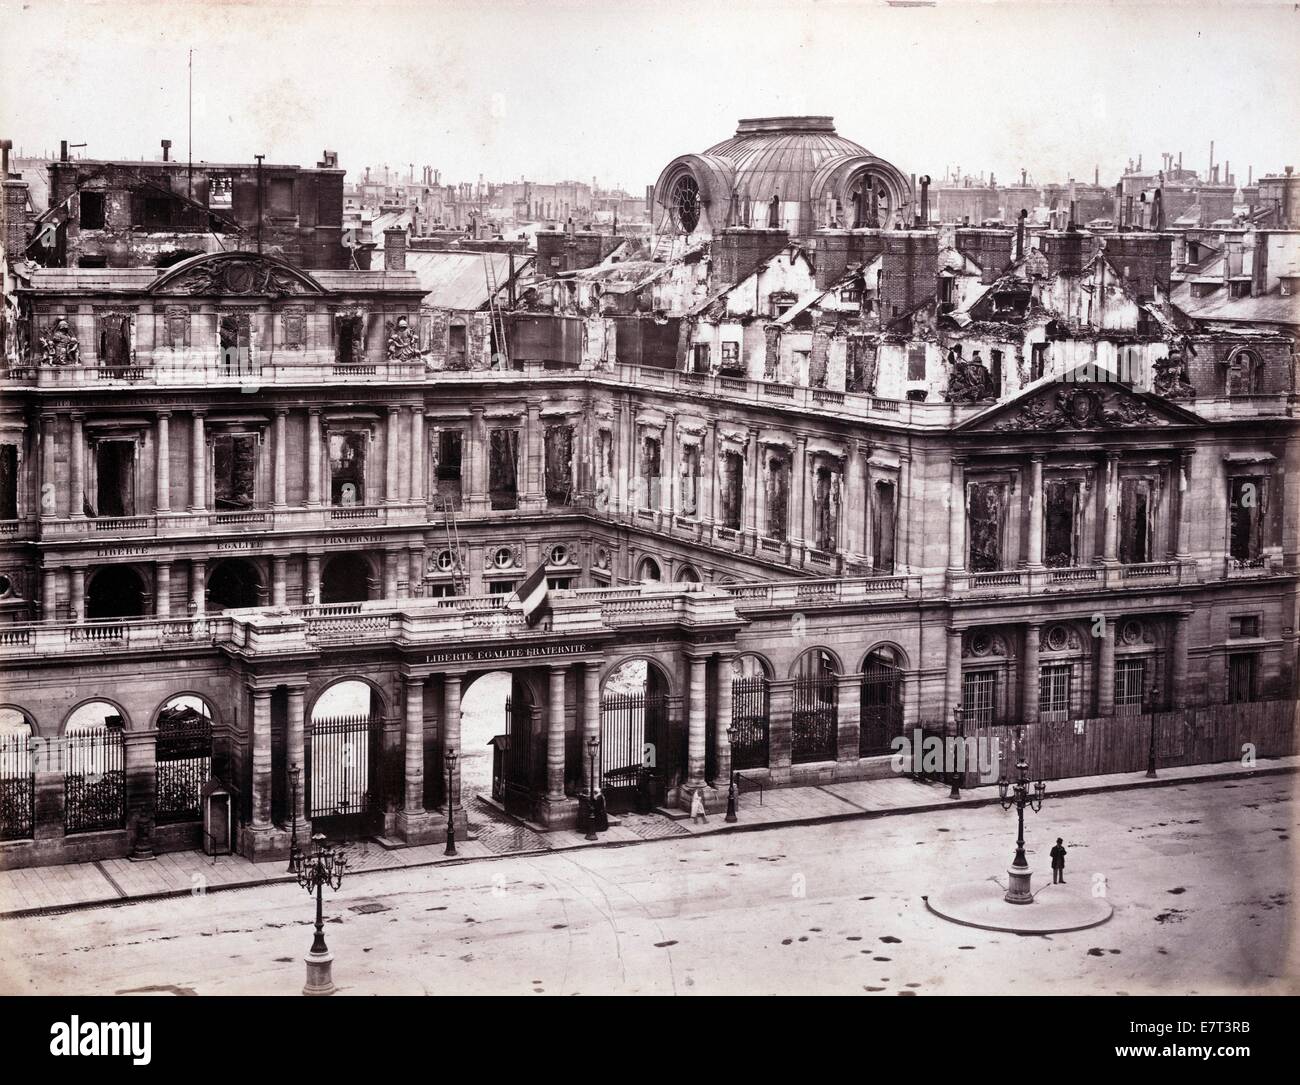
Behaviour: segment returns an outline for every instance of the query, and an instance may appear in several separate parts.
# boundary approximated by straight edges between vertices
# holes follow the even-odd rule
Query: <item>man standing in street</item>
[[[1051,863],[1053,878],[1053,884],[1065,884],[1064,871],[1066,852],[1062,838],[1057,838],[1055,846],[1050,850]]]

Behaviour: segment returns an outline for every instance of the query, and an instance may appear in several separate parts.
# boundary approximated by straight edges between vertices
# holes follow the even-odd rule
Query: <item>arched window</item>
[[[79,706],[69,717],[65,725],[63,741],[65,802],[64,820],[66,834],[122,828],[125,823],[125,788],[124,719],[116,707],[104,701],[95,701]]]
[[[871,652],[864,661],[861,694],[860,756],[872,756],[890,752],[892,741],[902,730],[904,674],[899,653],[893,648],[883,646]]]
[[[668,683],[658,666],[646,659],[630,659],[619,663],[605,679],[601,704],[601,730],[597,785],[602,789],[611,810],[642,809],[666,787],[678,764],[671,742],[668,721]]]
[[[644,557],[638,565],[637,580],[642,583],[659,583],[663,580],[659,564],[653,558]]]
[[[769,767],[770,678],[766,664],[760,657],[750,654],[737,655],[732,662],[732,731],[730,735],[733,771]]]
[[[199,696],[186,694],[170,698],[159,712],[157,723],[158,735],[155,747],[155,816],[159,823],[196,820],[201,817],[201,792],[211,775],[213,744],[211,706]]]
[[[1243,349],[1235,352],[1228,361],[1227,385],[1227,395],[1233,396],[1261,394],[1263,385],[1263,371],[1262,364],[1257,354],[1252,351]]]
[[[683,584],[698,584],[702,582],[699,574],[691,565],[683,564],[675,572],[674,579],[676,583]]]

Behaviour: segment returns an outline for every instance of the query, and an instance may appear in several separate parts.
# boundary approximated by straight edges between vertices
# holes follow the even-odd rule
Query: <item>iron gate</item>
[[[155,820],[160,823],[199,819],[202,815],[200,797],[203,786],[211,776],[212,748],[212,721],[191,707],[178,710],[165,710],[160,716],[155,758],[156,787],[155,792]]]
[[[30,744],[30,733],[11,733],[0,738],[0,840],[13,840],[33,837],[34,817],[34,754]]]
[[[821,674],[797,678],[793,682],[792,721],[792,763],[835,760],[837,755],[837,718],[838,680],[834,674]]]
[[[64,774],[65,800],[64,820],[66,833],[120,829],[125,827],[125,769],[124,734],[121,727],[109,726],[104,728],[64,736],[65,768]]]
[[[609,810],[616,811],[633,809],[648,810],[653,799],[652,790],[657,780],[662,787],[671,766],[666,760],[669,752],[666,699],[661,693],[608,694],[602,701],[602,722],[600,752],[601,787]]]
[[[860,735],[859,757],[873,756],[891,752],[893,739],[900,734],[902,726],[902,711],[903,675],[900,669],[888,664],[872,661],[864,669],[861,694]]]
[[[379,833],[383,828],[382,718],[370,714],[313,720],[307,729],[305,806],[314,829],[336,838],[351,838]]]
[[[766,677],[760,675],[733,679],[732,684],[732,766],[733,770],[768,768],[769,761],[770,687]]]
[[[533,731],[533,709],[527,704],[515,705],[512,697],[506,701],[506,717],[507,733],[504,738],[503,802],[508,814],[525,818],[531,818],[534,795],[541,782],[539,778],[545,764],[545,744]]]

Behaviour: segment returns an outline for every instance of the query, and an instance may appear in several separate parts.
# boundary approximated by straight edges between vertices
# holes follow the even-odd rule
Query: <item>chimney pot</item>
[[[163,161],[165,162],[169,161],[169,152],[173,142],[169,139],[160,140],[163,154]]]

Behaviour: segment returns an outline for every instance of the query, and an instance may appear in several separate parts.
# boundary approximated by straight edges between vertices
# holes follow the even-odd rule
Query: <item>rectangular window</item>
[[[837,552],[840,507],[839,474],[828,467],[822,466],[817,468],[814,475],[813,491],[814,541],[816,549],[830,553]]]
[[[364,505],[365,501],[365,476],[366,434],[358,432],[344,432],[329,434],[329,462],[331,478],[331,503],[336,506]]]
[[[448,368],[457,369],[463,369],[467,367],[467,332],[465,324],[451,324],[448,330]]]
[[[101,192],[82,191],[79,196],[79,225],[81,229],[103,229],[105,225],[105,195]]]
[[[453,597],[457,594],[454,583],[427,582],[425,590],[425,595],[432,598]]]
[[[941,305],[952,305],[954,301],[954,289],[955,281],[953,276],[949,275],[943,275],[939,277],[938,288],[938,300]]]
[[[765,534],[770,538],[783,541],[787,538],[790,474],[790,464],[783,456],[771,455],[768,460],[766,496],[766,515]]]
[[[850,336],[847,345],[848,362],[847,391],[868,393],[875,392],[877,348],[863,336]]]
[[[1032,344],[1031,351],[1030,380],[1034,381],[1044,377],[1046,370],[1048,345],[1045,341]]]
[[[1229,638],[1253,638],[1259,636],[1260,620],[1258,615],[1237,615],[1229,617]]]
[[[640,491],[640,507],[645,508],[656,509],[660,506],[661,443],[657,437],[643,437],[640,465],[641,484]]]
[[[872,551],[872,572],[878,575],[893,574],[895,560],[896,500],[895,483],[881,480],[875,483],[871,513]]]
[[[514,429],[495,429],[490,432],[489,445],[489,484],[491,508],[495,510],[509,510],[517,508],[518,500],[517,491],[518,431]]]
[[[926,377],[926,350],[924,346],[909,346],[907,361],[907,380],[912,381],[924,381]]]
[[[722,459],[721,470],[721,527],[736,530],[741,529],[744,492],[744,457],[736,452],[725,452]]]
[[[359,315],[336,316],[335,325],[336,336],[335,345],[335,363],[342,365],[355,364],[364,360],[364,318]]]
[[[997,722],[997,706],[996,702],[997,682],[997,672],[992,670],[963,672],[962,679],[963,721],[966,726],[991,724]]]
[[[1002,392],[1004,352],[1000,350],[991,350],[989,367],[991,376],[994,396],[1001,396]]]
[[[102,317],[100,321],[99,353],[99,365],[104,368],[118,368],[130,365],[131,357],[130,318],[121,314],[110,314]]]
[[[1045,484],[1044,519],[1044,563],[1050,567],[1070,567],[1078,564],[1078,500],[1079,486],[1076,480],[1047,480]]]
[[[795,383],[808,386],[810,382],[811,350],[792,350],[792,361],[795,377]]]
[[[721,372],[728,374],[739,373],[743,371],[740,359],[740,344],[736,342],[722,342],[721,347]]]
[[[1258,658],[1256,653],[1235,653],[1229,655],[1227,703],[1246,703],[1257,700],[1257,662]]]
[[[0,444],[0,520],[14,520],[18,518],[17,504],[18,484],[18,465],[17,446],[12,444]]]
[[[103,517],[122,517],[135,515],[135,442],[127,440],[102,440],[96,444],[97,494],[97,515]]]
[[[999,571],[1003,566],[1003,540],[1006,504],[1006,483],[972,483],[968,488],[967,526],[968,530],[968,569],[972,572]]]
[[[226,373],[245,373],[251,362],[251,324],[250,315],[246,313],[228,313],[221,316],[219,326],[220,361]]]
[[[255,484],[257,457],[257,438],[253,435],[244,434],[224,435],[213,437],[214,505],[219,509],[247,509],[253,506],[255,498]]]
[[[1117,659],[1115,668],[1114,705],[1116,715],[1140,715],[1144,706],[1146,683],[1146,665],[1144,659]]]
[[[548,588],[552,590],[566,590],[572,587],[573,577],[547,577]]]
[[[708,374],[710,370],[710,356],[711,352],[709,344],[695,344],[692,349],[693,362],[692,371],[697,374]]]
[[[545,435],[545,487],[548,506],[562,506],[571,504],[574,484],[573,475],[573,446],[574,430],[571,425],[546,426]]]
[[[510,594],[514,592],[518,582],[514,580],[493,580],[488,583],[488,590],[490,594]]]
[[[173,224],[173,201],[167,197],[150,197],[143,198],[143,215],[141,224],[146,230],[161,231],[170,229]]]
[[[1229,555],[1234,561],[1244,564],[1257,562],[1262,552],[1262,523],[1261,508],[1263,503],[1265,479],[1261,476],[1233,477],[1229,481]]]
[[[1119,541],[1119,558],[1123,564],[1138,564],[1152,561],[1153,480],[1146,478],[1125,478],[1120,480]]]
[[[1067,720],[1070,714],[1070,693],[1072,669],[1071,664],[1052,664],[1040,668],[1039,701],[1040,719],[1044,722],[1057,722]]]
[[[701,463],[701,447],[697,443],[682,446],[680,462],[679,499],[679,511],[681,515],[695,517],[698,513],[699,486]]]
[[[460,430],[442,430],[439,435],[437,460],[435,472],[436,492],[441,499],[449,504],[454,509],[460,509],[462,494],[462,434]]]

